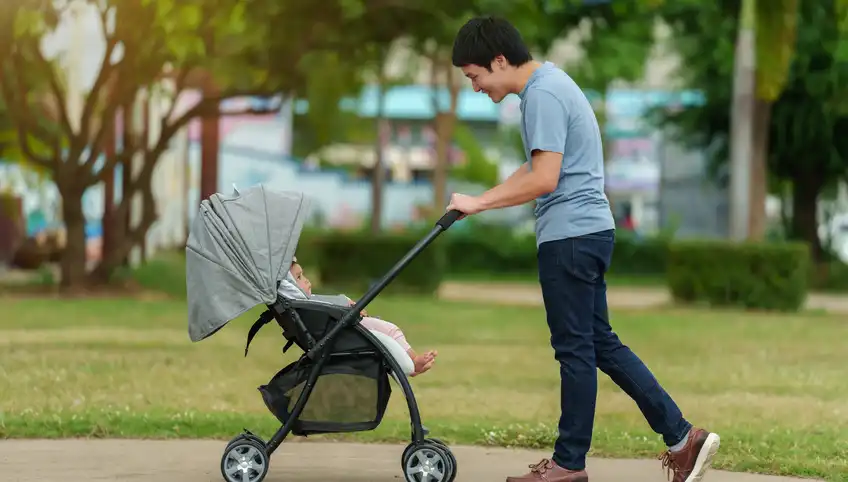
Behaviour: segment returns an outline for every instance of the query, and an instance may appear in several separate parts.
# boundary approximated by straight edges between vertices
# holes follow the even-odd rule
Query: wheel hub
[[[407,460],[405,467],[407,475],[407,480],[418,482],[443,482],[450,474],[445,474],[443,470],[452,470],[448,465],[442,466],[441,464],[445,463],[440,453],[428,448],[423,448],[412,453]]]
[[[422,472],[425,477],[429,476],[429,474],[431,470],[431,464],[429,460],[425,460],[423,464],[422,471]]]

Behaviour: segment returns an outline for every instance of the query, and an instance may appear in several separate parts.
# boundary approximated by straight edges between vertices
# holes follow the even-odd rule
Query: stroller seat
[[[414,362],[400,345],[389,336],[366,328],[358,323],[362,315],[357,315],[355,321],[340,331],[330,344],[322,349],[323,364],[304,408],[292,423],[291,432],[296,435],[306,436],[312,434],[370,430],[378,426],[386,409],[391,392],[387,377],[392,376],[402,387],[398,371],[405,376],[414,372]],[[283,337],[287,340],[284,352],[296,344],[303,352],[302,356],[281,370],[266,384],[259,387],[266,406],[285,425],[294,413],[294,406],[317,362],[306,355],[341,322],[351,308],[347,299],[344,295],[332,296],[309,295],[301,290],[289,274],[280,282],[277,301],[258,319],[249,332],[245,355],[253,338],[263,326],[274,319],[282,329]]]
[[[343,308],[340,315],[343,315],[349,307],[349,302],[347,297],[343,295],[309,295],[300,288],[292,277],[290,272],[285,277],[280,283],[277,294],[285,300],[293,301],[298,300],[306,300],[316,303],[321,303]],[[389,355],[396,361],[405,375],[410,376],[415,369],[413,360],[400,344],[391,337],[378,331],[369,329],[368,332],[387,350]],[[321,323],[314,325],[306,322],[306,327],[319,327],[316,333],[310,333],[313,337],[319,339],[326,335],[326,326]],[[327,310],[318,305],[301,305],[301,310],[315,310],[326,313],[338,312],[334,310]],[[306,315],[310,319],[314,318],[310,315]],[[390,374],[397,380],[393,372]]]
[[[340,331],[332,343],[323,348],[315,360],[306,355],[342,319],[349,308],[322,301],[310,300],[288,300],[281,297],[256,323],[263,324],[269,321],[268,313],[282,329],[283,336],[287,341],[283,352],[295,345],[303,351],[302,355],[275,374],[268,383],[258,388],[267,407],[282,423],[291,425],[291,434],[302,436],[323,433],[332,433],[371,430],[378,426],[385,412],[391,392],[388,376],[398,364],[388,359],[373,335],[359,324],[354,324]],[[296,415],[295,405],[307,385],[311,385],[311,392],[300,413]],[[314,381],[310,382],[310,374],[318,370]]]

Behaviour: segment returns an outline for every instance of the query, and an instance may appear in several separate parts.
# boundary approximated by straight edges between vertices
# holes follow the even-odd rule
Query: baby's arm
[[[348,303],[348,306],[353,306],[355,303],[356,302],[345,295],[340,295],[343,296],[347,299]],[[365,317],[369,316],[366,310],[362,309],[361,314],[364,318]]]
[[[342,295],[322,295],[312,294],[311,299],[341,306],[349,306],[348,300],[346,296]]]
[[[321,301],[327,303],[343,306],[352,306],[356,303],[344,294],[334,295],[323,295],[313,294],[310,298],[314,300]],[[361,313],[362,316],[369,316],[366,310],[362,310]]]

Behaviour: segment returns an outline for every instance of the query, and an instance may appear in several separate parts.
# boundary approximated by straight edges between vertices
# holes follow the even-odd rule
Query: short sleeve
[[[531,155],[534,150],[548,151],[563,154],[565,149],[568,123],[568,114],[563,103],[550,92],[532,88],[527,94],[523,115],[527,140],[527,147]]]

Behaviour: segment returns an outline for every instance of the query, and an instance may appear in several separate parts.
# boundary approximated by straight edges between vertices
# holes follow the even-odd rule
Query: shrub
[[[316,291],[325,292],[329,289],[355,290],[363,292],[380,279],[423,238],[424,233],[413,232],[372,234],[360,231],[347,232],[328,231],[319,233],[308,233],[300,240],[297,257],[309,269],[318,269],[321,286]],[[385,289],[384,293],[405,293],[432,294],[436,292],[444,276],[445,264],[445,252],[442,240],[437,240],[421,252]]]
[[[536,242],[534,233],[516,233],[506,227],[472,222],[460,229],[454,229],[442,235],[412,262],[386,290],[397,292],[434,293],[445,274],[458,275],[521,276],[536,277],[538,268]],[[324,292],[329,289],[364,290],[377,281],[419,241],[431,230],[431,224],[400,232],[386,232],[375,236],[366,230],[346,231],[305,229],[298,242],[297,256],[306,271],[318,280],[316,291]],[[669,240],[661,237],[637,237],[627,233],[618,233],[611,274],[665,276]]]
[[[154,258],[139,266],[131,269],[123,268],[118,270],[115,274],[115,281],[120,281],[124,278],[129,277],[142,288],[160,292],[179,299],[185,299],[187,295],[186,276],[186,261],[184,248],[157,252]]]
[[[452,274],[478,274],[482,273],[505,274],[523,274],[534,275],[537,271],[537,253],[534,235],[516,235],[505,229],[489,228],[471,230],[453,235],[449,234],[445,242],[448,262],[447,271]]]
[[[616,240],[610,273],[620,275],[641,275],[664,276],[667,271],[670,239],[661,236],[641,237],[626,231],[617,231]]]
[[[685,303],[704,302],[714,306],[722,306],[785,311],[795,311],[801,308],[805,300],[808,288],[810,256],[808,246],[798,243],[737,243],[710,240],[672,242],[669,251],[667,282],[672,295],[676,301]]]
[[[811,265],[810,272],[811,286],[813,289],[825,292],[842,293],[848,292],[848,264],[845,263],[838,259],[831,259],[820,265]]]
[[[486,273],[512,275],[518,274],[536,276],[537,270],[537,248],[534,234],[514,234],[509,228],[490,226],[476,226],[466,231],[449,235],[446,243],[448,251],[448,262],[447,271],[451,274],[458,275]],[[615,275],[660,276],[665,275],[669,241],[663,237],[639,237],[627,232],[619,231],[616,235],[615,251],[610,273]]]
[[[28,237],[16,251],[12,260],[12,265],[20,269],[27,270],[37,270],[49,260],[50,255],[49,248],[33,237]]]

